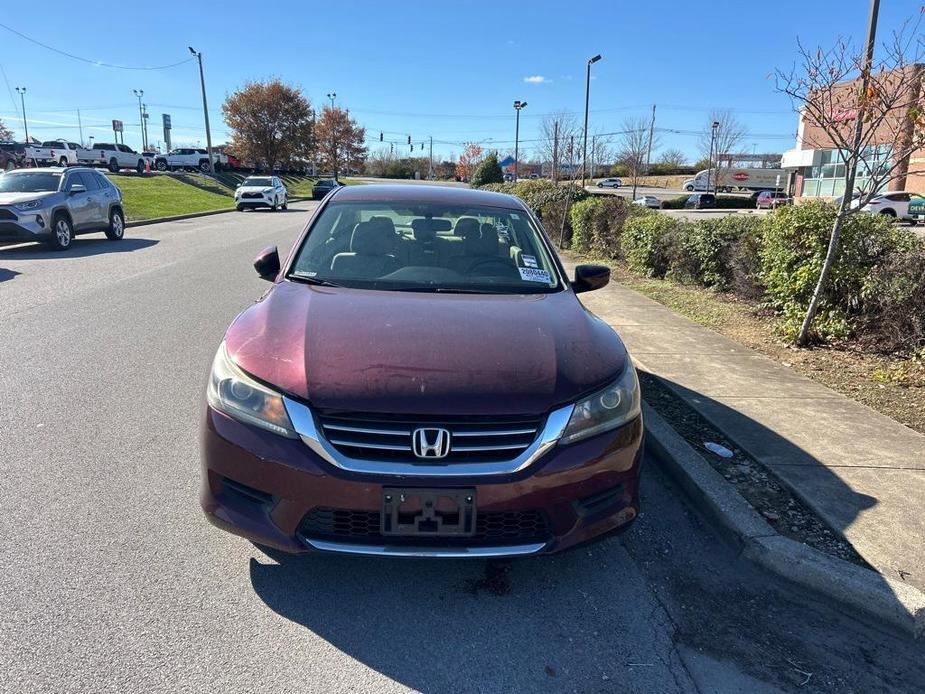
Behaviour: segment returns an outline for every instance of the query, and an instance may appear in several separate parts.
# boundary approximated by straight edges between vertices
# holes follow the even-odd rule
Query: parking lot
[[[925,680],[919,647],[862,624],[739,563],[649,459],[642,489],[643,514],[629,534],[554,557],[511,562],[355,559],[329,556],[293,557],[271,554],[206,524],[198,504],[198,426],[209,364],[228,322],[267,288],[250,267],[255,252],[272,243],[287,251],[315,203],[297,203],[287,211],[228,214],[127,229],[125,241],[109,242],[100,234],[80,238],[63,254],[30,244],[0,249],[0,444],[4,499],[0,528],[5,535],[0,690],[7,692],[74,691],[112,692],[243,691],[748,691],[807,690],[916,690]]]

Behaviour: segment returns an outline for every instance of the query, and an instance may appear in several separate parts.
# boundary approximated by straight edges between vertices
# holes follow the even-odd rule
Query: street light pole
[[[138,100],[140,124],[142,143],[142,151],[146,150],[146,145],[144,129],[144,117],[142,105],[143,90],[133,89],[134,94]]]
[[[336,98],[336,92],[331,91],[333,92],[331,92],[327,94],[327,98],[331,101],[331,108],[333,111],[334,107],[334,103]]]
[[[585,185],[585,175],[587,159],[587,133],[588,127],[589,105],[590,73],[591,65],[602,59],[602,55],[598,54],[588,60],[586,68],[586,84],[585,103],[584,118],[583,141],[582,174],[582,189]]]
[[[209,169],[210,173],[214,174],[215,172],[212,149],[211,135],[209,122],[207,102],[202,59],[202,52],[197,52],[194,48],[189,47],[190,53],[195,56],[198,60],[201,83],[201,87],[206,134]]]
[[[26,92],[26,87],[16,87],[15,90],[21,95],[21,99],[23,118],[23,124],[25,132],[25,142],[28,143],[29,139],[28,129],[26,117],[26,113],[24,101],[24,95]]]
[[[516,113],[515,122],[515,140],[514,169],[513,180],[516,184],[518,178],[519,142],[519,118],[520,110],[527,106],[527,102],[518,100],[516,100],[513,105]]]
[[[711,183],[715,195],[716,189],[715,181],[713,179],[713,167],[714,145],[716,131],[720,124],[718,121],[713,121],[711,128],[710,155],[710,158],[708,170],[707,193],[711,192]]]

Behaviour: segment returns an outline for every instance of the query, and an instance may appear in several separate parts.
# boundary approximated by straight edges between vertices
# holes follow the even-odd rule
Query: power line
[[[127,70],[140,70],[145,71],[166,69],[178,66],[194,60],[193,57],[174,63],[160,66],[130,66],[113,64],[86,58],[72,54],[44,43],[4,24],[0,23],[0,27],[34,44],[63,56],[99,67],[103,67]]]

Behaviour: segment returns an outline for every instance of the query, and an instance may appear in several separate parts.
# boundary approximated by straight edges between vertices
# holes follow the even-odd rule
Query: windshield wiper
[[[297,281],[312,285],[334,287],[339,287],[343,286],[321,278],[313,277],[293,273],[289,275],[289,279],[297,280]]]

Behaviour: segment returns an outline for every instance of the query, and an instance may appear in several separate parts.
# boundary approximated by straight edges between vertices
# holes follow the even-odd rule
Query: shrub
[[[580,252],[587,252],[590,248],[592,234],[591,225],[591,218],[595,207],[601,204],[600,198],[590,197],[572,204],[569,215],[569,219],[572,229],[571,248]]]
[[[496,152],[490,152],[478,165],[470,178],[470,184],[474,187],[478,187],[492,183],[503,183],[503,173],[499,164],[498,157]]]
[[[719,209],[751,209],[755,208],[755,201],[750,196],[748,197],[724,195],[718,195],[716,199],[716,207]]]
[[[661,214],[647,214],[629,219],[624,226],[622,237],[622,250],[629,268],[633,271],[648,276],[662,278],[667,274],[670,268],[672,248],[676,237],[682,233],[686,223],[673,217]]]
[[[805,204],[780,208],[767,217],[761,252],[761,277],[769,301],[783,316],[782,330],[791,339],[798,331],[821,271],[836,211],[832,205],[814,201]],[[814,337],[823,339],[844,338],[851,333],[849,317],[858,313],[865,284],[873,267],[892,253],[913,248],[917,242],[913,233],[880,216],[856,213],[844,219],[838,252],[814,325]]]
[[[672,275],[683,281],[693,282],[725,291],[739,283],[757,283],[757,254],[763,219],[753,216],[729,215],[721,218],[704,219],[685,226],[683,232],[676,236],[669,250]],[[749,254],[737,268],[737,256],[744,251]],[[737,279],[737,272],[742,274]]]
[[[613,196],[592,196],[576,203],[571,207],[570,220],[573,231],[572,247],[582,252],[590,251],[596,256],[614,259],[622,257],[621,246],[621,239],[625,223],[628,218],[654,214],[643,206],[628,203],[626,199]]]
[[[901,250],[890,254],[879,264],[873,268],[864,285],[862,293],[862,312],[857,323],[857,332],[861,343],[877,350],[888,352],[906,351],[911,352],[921,351],[925,346],[925,244],[920,243],[908,250]]]
[[[686,194],[667,200],[663,200],[661,206],[662,209],[683,209],[684,205],[689,197],[690,195]]]

